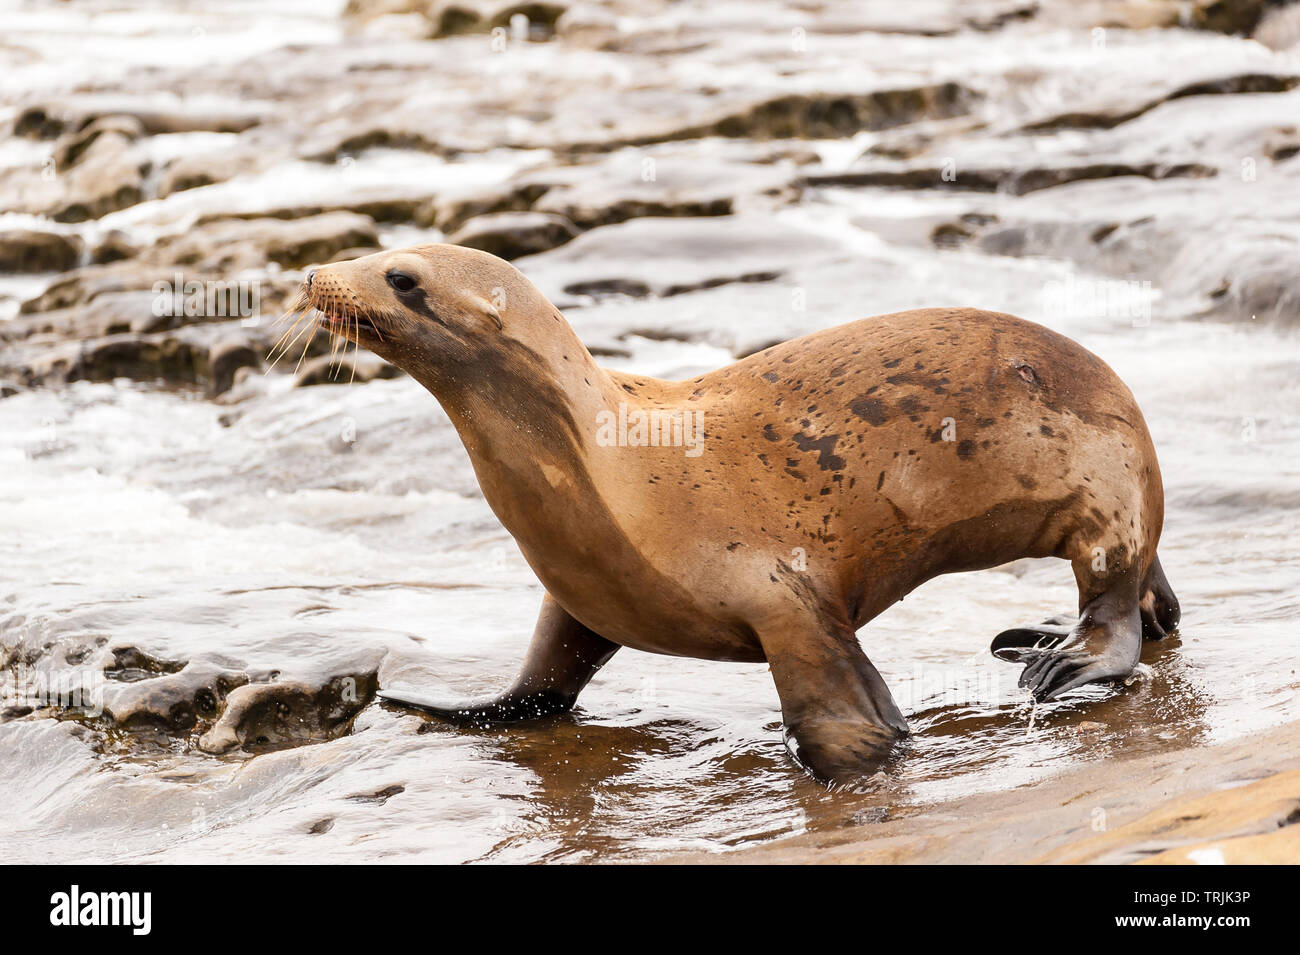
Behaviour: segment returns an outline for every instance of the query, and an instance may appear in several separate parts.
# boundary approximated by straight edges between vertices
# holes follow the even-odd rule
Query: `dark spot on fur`
[[[775,430],[771,424],[764,425],[763,433],[763,437],[769,441],[774,442],[780,440],[780,435]]]
[[[870,398],[865,395],[854,400],[849,408],[855,416],[875,426],[883,425],[888,419],[884,404],[880,399]]]
[[[846,465],[845,459],[833,453],[839,434],[833,434],[815,438],[801,434],[796,434],[792,439],[802,452],[806,453],[816,451],[818,455],[818,464],[821,470],[842,470]]]
[[[1040,434],[1049,437],[1053,436],[1055,433],[1052,428],[1045,424],[1041,424],[1039,428]]]
[[[975,442],[969,439],[960,442],[957,447],[957,453],[960,458],[967,459],[973,457],[975,450]]]
[[[1037,483],[1032,477],[1022,474],[1016,475],[1016,478],[1018,483],[1026,490],[1032,490],[1037,487]]]
[[[897,402],[897,409],[904,414],[913,415],[923,411],[927,411],[930,409],[921,403],[920,399],[913,395],[906,395]]]

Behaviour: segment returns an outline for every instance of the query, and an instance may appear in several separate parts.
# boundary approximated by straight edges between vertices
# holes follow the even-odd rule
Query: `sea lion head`
[[[438,383],[461,378],[473,370],[485,371],[497,368],[522,351],[540,356],[547,351],[557,310],[513,266],[488,253],[452,245],[432,244],[382,252],[309,270],[298,304],[316,310],[318,326],[395,364],[432,389]]]

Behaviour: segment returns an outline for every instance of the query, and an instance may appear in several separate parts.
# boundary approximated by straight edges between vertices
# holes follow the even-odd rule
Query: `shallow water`
[[[695,848],[723,852],[788,835],[920,814],[939,799],[1013,787],[1093,761],[1225,740],[1300,717],[1294,621],[1300,616],[1294,545],[1300,534],[1300,343],[1281,326],[1196,320],[1191,303],[1156,294],[1149,324],[1081,310],[1043,310],[1047,283],[1086,273],[1064,260],[938,251],[905,238],[907,223],[985,203],[1006,217],[1069,212],[1070,193],[1021,199],[825,189],[775,216],[842,271],[796,264],[794,276],[816,294],[818,276],[835,276],[819,324],[923,304],[970,304],[1020,313],[1065,331],[1102,356],[1134,390],[1160,452],[1168,505],[1160,558],[1184,609],[1181,632],[1143,649],[1144,674],[1126,689],[1090,687],[1034,711],[1016,684],[1017,668],[992,659],[987,644],[999,630],[1074,609],[1075,587],[1065,562],[1035,561],[931,581],[867,626],[860,636],[914,730],[892,765],[856,791],[828,792],[793,768],[780,742],[778,701],[765,667],[664,658],[623,649],[595,679],[572,716],[488,731],[454,729],[375,704],[363,709],[344,736],[294,748],[213,756],[199,750],[196,736],[127,732],[39,713],[0,721],[1,837],[8,861],[583,861],[644,859]],[[417,685],[471,697],[510,680],[530,633],[542,590],[478,493],[468,461],[434,399],[409,379],[294,390],[287,376],[271,375],[263,391],[234,406],[128,381],[21,392],[0,405],[0,636],[48,648],[87,637],[175,662],[214,653],[287,680],[376,660],[381,685]],[[718,288],[689,298],[605,303],[569,312],[579,332],[662,325],[696,312],[733,331],[749,312],[787,308],[789,283]],[[373,153],[356,168],[379,179],[447,175],[456,182],[489,183],[536,160],[524,150],[457,163]],[[628,335],[617,367],[677,378],[730,361],[730,350],[707,342],[660,341]],[[206,202],[203,188],[119,214],[119,225],[176,227]],[[308,180],[289,162],[257,178],[258,187],[300,198],[337,191],[334,170]],[[888,283],[844,293],[858,260],[890,275]],[[1180,198],[1142,186],[1146,207],[1176,213]],[[281,41],[333,43],[334,33],[313,27]],[[50,56],[76,40],[51,27]],[[3,285],[19,298],[33,293],[26,277]],[[131,33],[137,21],[122,15],[104,29]],[[543,282],[546,256],[520,265]],[[906,38],[907,45],[993,42]],[[47,21],[30,14],[23,30],[40,31]]]

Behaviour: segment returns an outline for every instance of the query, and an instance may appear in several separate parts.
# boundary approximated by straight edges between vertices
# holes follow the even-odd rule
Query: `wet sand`
[[[1218,746],[1196,747],[1152,757],[1107,760],[1000,793],[971,795],[940,803],[897,819],[803,835],[731,853],[698,853],[670,856],[665,862],[692,864],[1292,864],[1300,862],[1300,723],[1291,723],[1246,739]]]

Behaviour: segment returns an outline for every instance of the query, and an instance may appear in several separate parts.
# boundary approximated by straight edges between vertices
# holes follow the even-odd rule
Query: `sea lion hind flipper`
[[[1178,627],[1181,615],[1179,603],[1164,573],[1157,555],[1153,560],[1145,579],[1139,604],[1142,620],[1144,639],[1161,639]]]
[[[1018,661],[1027,663],[1017,683],[1040,701],[1054,700],[1069,690],[1088,683],[1122,679],[1133,671],[1140,657],[1143,631],[1136,590],[1129,576],[1084,604],[1078,620],[1063,639],[1052,638],[1051,646],[1022,647]]]
[[[453,723],[480,726],[542,718],[571,710],[580,692],[619,647],[577,622],[548,593],[544,599],[535,630],[519,674],[510,688],[498,696],[461,702],[438,701],[417,691],[397,690],[380,690],[377,695],[387,703],[410,707]]]

